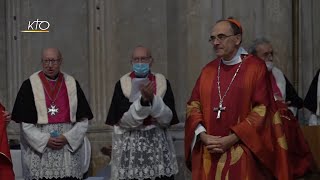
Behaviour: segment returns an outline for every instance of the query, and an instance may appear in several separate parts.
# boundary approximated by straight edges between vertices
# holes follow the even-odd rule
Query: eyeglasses
[[[142,63],[146,63],[150,61],[151,57],[151,56],[147,57],[136,57],[132,58],[132,62],[137,63],[141,62]]]
[[[44,65],[49,65],[50,64],[55,65],[59,64],[59,63],[61,59],[45,59],[47,60],[42,60],[42,61]]]
[[[264,53],[263,53],[260,58],[267,61],[272,61],[273,57],[273,51],[269,51]]]
[[[266,57],[273,57],[273,51],[270,51],[263,53],[263,56]]]
[[[209,41],[209,42],[213,43],[215,40],[219,40],[217,41],[221,42],[228,38],[229,37],[234,36],[237,34],[230,35],[220,34],[216,36],[210,36]]]

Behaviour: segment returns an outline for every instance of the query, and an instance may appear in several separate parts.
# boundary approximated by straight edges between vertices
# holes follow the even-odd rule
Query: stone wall
[[[6,21],[6,1],[4,0],[0,0],[0,79],[0,100],[3,105],[7,105],[6,102],[8,101],[7,98],[7,79],[8,81],[6,68],[7,64],[7,58],[6,53],[7,47],[6,42],[6,25],[5,27]]]
[[[300,30],[300,47],[299,70],[299,93],[302,95],[306,95],[312,80],[316,73],[320,68],[320,26],[318,22],[320,13],[318,9],[320,6],[320,2],[316,0],[309,1],[305,1],[301,2],[301,8],[300,19],[301,23]]]

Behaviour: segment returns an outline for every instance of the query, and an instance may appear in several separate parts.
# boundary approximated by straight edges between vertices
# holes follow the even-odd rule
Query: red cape
[[[0,103],[0,179],[3,180],[14,180],[14,175],[12,163],[11,159],[10,150],[8,142],[7,134],[6,129],[6,124],[5,120],[3,116],[3,112],[5,109]]]
[[[314,171],[316,168],[316,164],[309,146],[305,139],[298,120],[288,108],[286,104],[281,101],[276,101],[277,106],[279,110],[281,119],[283,124],[284,132],[286,136],[288,147],[288,154],[290,167],[292,170],[293,176],[296,178],[304,176],[306,173]]]

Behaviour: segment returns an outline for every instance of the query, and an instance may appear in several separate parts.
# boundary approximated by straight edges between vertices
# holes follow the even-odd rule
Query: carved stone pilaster
[[[89,49],[90,89],[89,91],[91,99],[91,107],[93,111],[95,118],[95,122],[92,123],[92,126],[98,126],[94,128],[105,128],[104,123],[107,115],[109,102],[111,101],[113,90],[110,80],[114,76],[113,73],[117,70],[117,65],[110,63],[111,57],[111,50],[112,26],[112,22],[110,18],[112,10],[111,7],[111,1],[95,0],[93,1],[88,1],[89,19]]]
[[[20,26],[21,22],[20,23],[21,11],[20,0],[6,0],[7,10],[7,21],[6,19],[7,25],[7,70],[8,92],[8,100],[7,105],[8,103],[8,109],[11,109],[20,86],[23,78],[23,72],[21,56],[21,35],[19,31]]]

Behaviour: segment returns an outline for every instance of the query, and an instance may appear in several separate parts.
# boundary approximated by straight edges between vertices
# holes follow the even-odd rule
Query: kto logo
[[[40,33],[45,32],[49,32],[50,23],[48,21],[44,21],[37,19],[38,20],[31,22],[33,21],[29,21],[28,25],[27,30],[21,31],[22,32],[35,32]]]

